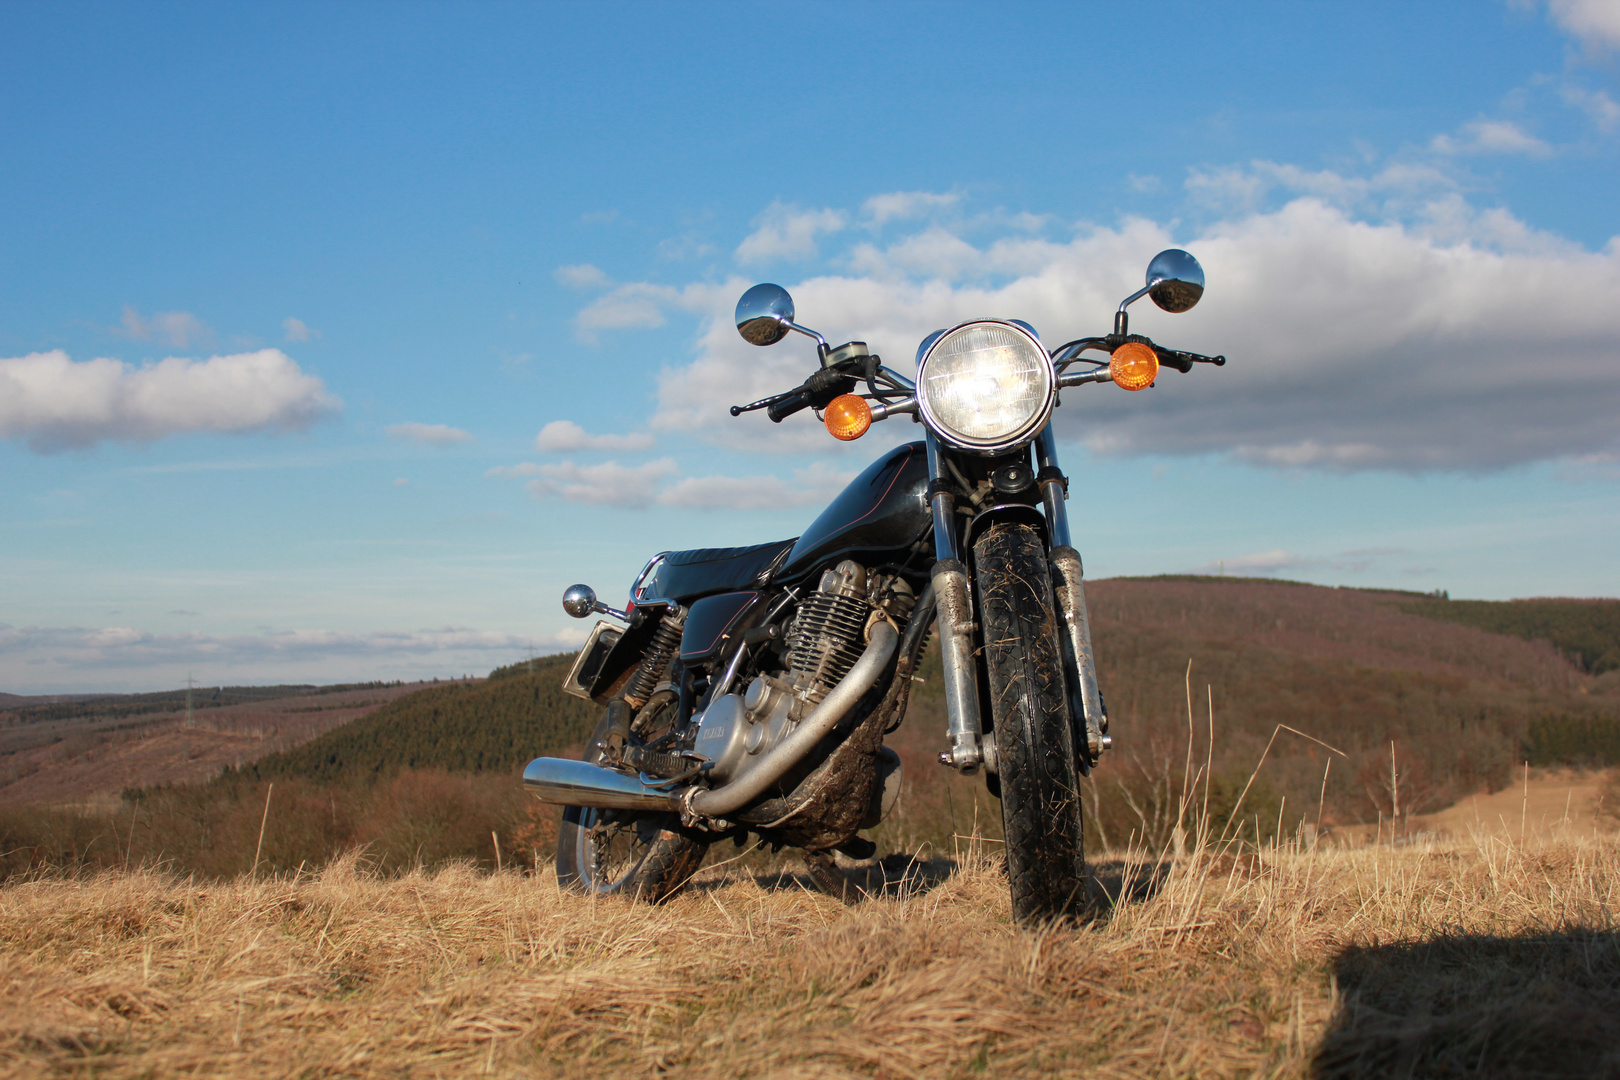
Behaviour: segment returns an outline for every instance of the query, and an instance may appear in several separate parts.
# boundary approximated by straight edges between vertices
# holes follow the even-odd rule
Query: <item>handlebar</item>
[[[1110,351],[1127,342],[1139,342],[1153,349],[1161,365],[1187,374],[1199,362],[1223,367],[1227,361],[1224,355],[1211,356],[1161,347],[1145,337],[1117,334],[1071,341],[1053,352],[1060,373],[1057,385],[1064,387],[1111,380],[1107,367],[1083,373],[1068,372],[1063,370],[1087,349]],[[729,408],[732,416],[764,408],[772,422],[778,423],[807,408],[823,408],[839,395],[852,392],[858,381],[857,375],[851,373],[851,363],[847,361],[816,371],[794,390],[764,398],[749,404]],[[862,355],[854,360],[867,362],[866,375],[870,383],[873,369],[888,372],[877,365],[876,356]],[[896,406],[891,402],[890,407],[876,406],[885,414],[910,411],[916,406]]]

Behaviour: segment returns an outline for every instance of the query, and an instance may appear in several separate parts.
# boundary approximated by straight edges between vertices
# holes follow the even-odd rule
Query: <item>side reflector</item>
[[[1151,347],[1140,342],[1129,342],[1122,345],[1113,352],[1109,364],[1109,370],[1113,382],[1124,389],[1134,391],[1150,386],[1156,380],[1160,365],[1156,354]]]
[[[846,441],[856,440],[868,431],[872,423],[871,408],[866,400],[854,394],[845,394],[834,399],[824,410],[824,422],[829,433],[839,440]]]

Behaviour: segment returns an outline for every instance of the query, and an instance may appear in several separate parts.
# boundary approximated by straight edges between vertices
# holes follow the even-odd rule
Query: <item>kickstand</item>
[[[804,851],[804,859],[810,876],[818,888],[829,895],[839,899],[846,904],[855,904],[861,897],[861,890],[845,876],[838,866],[831,851]]]

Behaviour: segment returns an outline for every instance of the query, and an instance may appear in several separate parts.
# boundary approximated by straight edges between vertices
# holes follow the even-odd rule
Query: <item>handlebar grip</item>
[[[1155,351],[1162,366],[1173,368],[1183,373],[1189,372],[1192,367],[1192,360],[1178,351],[1156,347]]]
[[[788,417],[812,405],[812,391],[802,387],[793,391],[767,407],[767,415],[772,422],[779,423]]]

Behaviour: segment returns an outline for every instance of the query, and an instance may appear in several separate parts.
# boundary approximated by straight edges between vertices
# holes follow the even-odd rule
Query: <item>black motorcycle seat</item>
[[[649,581],[645,583],[641,594],[647,599],[670,599],[684,604],[699,597],[716,593],[763,588],[797,541],[792,539],[742,547],[694,549],[666,553]]]

